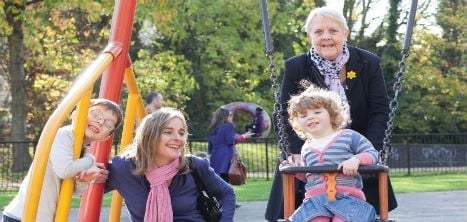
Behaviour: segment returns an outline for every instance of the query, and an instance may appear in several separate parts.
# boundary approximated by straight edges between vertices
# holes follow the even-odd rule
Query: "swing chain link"
[[[273,121],[274,123],[273,125],[276,132],[277,142],[281,152],[279,157],[279,161],[286,160],[291,155],[289,142],[288,141],[288,136],[286,132],[286,126],[283,114],[283,109],[282,105],[280,101],[281,97],[280,89],[280,85],[278,82],[278,77],[276,73],[276,69],[274,61],[272,42],[270,34],[268,13],[267,0],[260,0],[262,22],[264,34],[266,52],[266,56],[269,61],[269,69],[271,85],[271,88],[274,99]]]
[[[288,138],[286,131],[285,121],[282,115],[283,109],[280,99],[280,88],[277,80],[276,69],[273,60],[273,53],[269,27],[268,13],[266,0],[261,0],[260,3],[262,11],[262,20],[265,37],[266,49],[266,55],[269,60],[270,79],[272,83],[272,91],[274,98],[274,107],[273,116],[275,123],[275,129],[278,131],[276,135],[278,135],[278,145],[281,150],[281,156],[282,160],[286,160],[291,153]],[[395,114],[399,105],[398,101],[398,96],[402,89],[402,81],[404,77],[405,65],[405,60],[409,55],[409,48],[411,36],[412,34],[417,5],[417,0],[412,0],[409,19],[407,25],[403,47],[401,51],[401,61],[399,64],[399,70],[397,74],[397,79],[393,86],[394,92],[394,96],[389,105],[390,111],[386,129],[385,132],[385,137],[383,140],[383,147],[379,154],[379,164],[386,166],[388,165],[388,161],[391,150],[390,140],[391,138],[394,125]]]
[[[394,127],[394,121],[396,112],[399,106],[398,97],[400,92],[402,92],[402,82],[404,78],[404,74],[406,67],[405,63],[405,59],[409,56],[409,50],[404,48],[401,52],[402,57],[399,66],[399,70],[397,74],[397,79],[393,86],[394,94],[393,98],[389,104],[390,111],[389,115],[389,119],[387,123],[387,127],[385,131],[385,137],[383,140],[383,147],[380,152],[380,156],[379,164],[386,166],[388,165],[389,156],[392,150],[391,143],[392,132]]]
[[[280,102],[280,85],[278,82],[278,76],[276,73],[276,68],[273,59],[274,58],[272,50],[266,51],[266,55],[269,61],[269,69],[272,93],[274,98],[274,105],[273,118],[275,122],[275,128],[277,131],[278,139],[277,143],[281,151],[280,160],[287,160],[287,157],[291,155],[290,149],[290,145],[288,141],[288,137],[285,126],[284,118],[282,114],[283,110],[282,104]]]

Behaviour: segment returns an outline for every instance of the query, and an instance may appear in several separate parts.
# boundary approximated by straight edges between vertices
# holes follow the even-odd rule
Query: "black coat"
[[[381,68],[379,57],[367,51],[354,47],[348,46],[349,52],[349,59],[346,65],[346,72],[352,71],[356,73],[356,77],[351,79],[347,77],[345,84],[345,90],[350,106],[350,113],[352,122],[350,128],[355,130],[365,136],[370,140],[377,150],[381,150],[383,146],[383,140],[387,122],[389,117],[389,101],[384,79]],[[306,53],[292,57],[285,61],[283,81],[281,87],[281,101],[283,109],[282,116],[284,119],[290,150],[293,154],[299,154],[304,141],[297,136],[291,127],[288,122],[287,103],[291,96],[301,93],[304,89],[300,83],[302,80],[306,80],[322,88],[326,88],[323,77],[310,59],[310,53]],[[275,184],[282,180],[275,178],[268,205],[266,212],[266,219],[273,220],[280,218],[283,215],[273,216],[282,209],[272,206],[278,204],[279,200],[274,200],[278,193],[283,193],[274,187],[282,188],[282,184]],[[379,212],[377,180],[373,179],[364,178],[364,191],[368,202],[374,206],[377,212]],[[397,207],[397,203],[391,185],[389,181],[389,209],[391,210]],[[280,173],[275,175],[280,178]]]

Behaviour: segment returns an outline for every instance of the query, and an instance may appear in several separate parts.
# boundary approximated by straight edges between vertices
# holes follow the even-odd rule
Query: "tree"
[[[27,129],[26,124],[28,107],[27,106],[27,102],[24,63],[24,47],[23,42],[24,36],[23,27],[25,6],[25,2],[20,0],[13,1],[3,1],[3,10],[5,14],[8,25],[8,58],[9,58],[8,67],[12,100],[11,108],[12,118],[11,140],[16,141],[23,141],[26,139]],[[18,172],[26,170],[32,161],[31,155],[29,155],[29,147],[27,143],[15,143],[13,147],[13,164],[11,168],[12,172]]]
[[[409,66],[407,73],[406,93],[399,109],[404,110],[399,126],[401,131],[410,133],[412,132],[441,133],[450,132],[455,133],[467,131],[467,115],[465,111],[467,108],[467,97],[466,93],[467,88],[465,63],[461,59],[465,57],[463,50],[465,47],[465,39],[462,34],[466,26],[465,11],[465,2],[459,1],[439,1],[438,13],[435,14],[442,31],[441,33],[435,33],[422,26],[417,30],[418,34],[415,39],[416,43],[412,50],[414,56],[410,57]]]
[[[10,139],[14,141],[26,141],[35,139],[35,135],[39,135],[47,118],[52,112],[54,108],[69,86],[73,78],[82,67],[83,62],[95,57],[95,51],[83,49],[78,44],[81,40],[89,47],[94,40],[87,42],[85,40],[94,38],[102,34],[100,29],[80,29],[79,25],[93,24],[94,19],[105,18],[106,14],[102,15],[105,10],[101,10],[100,3],[92,2],[66,1],[37,1],[5,0],[0,2],[3,10],[0,14],[5,16],[6,23],[1,22],[0,27],[8,37],[8,71],[6,75],[10,82],[12,101],[10,111],[12,115],[12,127]],[[22,171],[27,169],[31,162],[28,144],[15,144],[13,150],[13,162],[12,171]],[[82,57],[75,56],[75,51],[81,52]],[[75,18],[85,14],[80,20]]]
[[[76,77],[96,56],[107,44],[111,15],[111,5],[101,5],[95,2],[82,2],[79,7],[61,2],[49,7],[45,5],[31,9],[27,17],[28,26],[35,25],[26,30],[28,34],[25,43],[27,47],[26,56],[27,88],[31,106],[28,119],[31,138],[36,139],[40,134],[44,125],[44,119],[47,119],[58,105],[60,100],[64,96]],[[94,91],[97,95],[99,81],[95,86]]]
[[[439,11],[436,16],[436,19],[442,30],[442,37],[445,41],[445,44],[437,50],[436,55],[446,58],[443,62],[445,62],[444,67],[447,68],[442,70],[447,77],[451,74],[463,78],[465,81],[465,63],[466,59],[465,50],[466,46],[465,31],[467,27],[466,17],[466,1],[458,0],[453,1],[443,0],[439,0]],[[464,76],[462,76],[462,71],[464,71]]]
[[[236,101],[249,101],[260,105],[271,113],[273,109],[273,99],[269,77],[269,62],[265,55],[259,3],[255,1],[241,0],[232,2],[227,0],[211,1],[207,0],[191,1],[150,0],[141,2],[137,9],[130,53],[141,94],[154,90],[164,93],[166,104],[184,110],[194,137],[204,137],[213,111],[222,105]],[[0,30],[10,36],[14,33],[13,25],[22,20],[23,52],[15,50],[15,63],[8,61],[8,65],[12,67],[23,61],[23,65],[16,68],[21,74],[5,73],[9,82],[15,78],[14,95],[15,132],[27,130],[21,138],[26,139],[36,139],[46,121],[77,75],[102,49],[107,43],[113,6],[113,1],[61,1],[53,0],[28,2],[21,8],[12,1],[0,0],[0,17],[7,17],[7,12],[18,19],[0,20]],[[460,1],[439,1],[441,10],[437,14],[440,26],[444,29],[443,36],[438,38],[420,31],[414,32],[415,36],[407,71],[407,88],[402,97],[396,128],[400,132],[411,132],[454,131],[452,126],[456,125],[458,131],[465,130],[465,122],[461,110],[466,105],[456,98],[463,98],[466,78],[464,60],[465,40],[462,36],[464,2]],[[372,51],[382,58],[383,71],[390,91],[400,56],[399,52],[404,35],[399,31],[407,19],[408,7],[400,5],[401,0],[389,0],[389,14],[377,14],[385,20],[375,20],[371,10],[382,1],[365,1],[345,0],[343,11],[351,29],[350,44]],[[281,82],[281,68],[284,60],[292,56],[309,50],[310,45],[302,28],[310,10],[325,3],[321,0],[309,1],[268,0],[271,34],[273,39],[275,68]],[[429,15],[425,10],[430,1],[426,0],[419,3],[417,28],[423,30],[418,20]],[[442,106],[448,106],[454,117],[424,114],[428,110],[439,113]],[[437,87],[430,87],[418,82],[422,70]],[[449,118],[445,121],[422,120],[413,116],[423,114],[427,119]],[[12,38],[12,47],[22,38]],[[441,72],[446,78],[437,78]],[[444,87],[454,87],[452,92]],[[418,105],[418,100],[423,100],[424,104]],[[12,59],[10,53],[5,58]],[[126,101],[122,95],[122,105]],[[242,122],[237,122],[240,130]],[[99,88],[96,82],[95,93]]]
[[[382,58],[382,62],[383,72],[385,75],[387,89],[389,94],[393,96],[393,85],[396,79],[396,74],[399,70],[398,69],[398,65],[401,58],[402,39],[399,36],[398,31],[400,27],[401,23],[399,19],[402,11],[400,8],[401,0],[389,0],[389,13],[386,19],[387,26],[384,30],[384,36],[382,36],[386,42],[383,47],[379,47],[376,53],[380,54]],[[380,42],[383,38],[379,39]]]
[[[235,1],[222,0],[216,1],[204,0],[200,1],[157,1],[157,17],[154,17],[154,23],[163,37],[158,43],[159,51],[172,51],[186,60],[190,65],[189,71],[195,81],[194,90],[188,94],[190,99],[186,104],[186,111],[190,119],[191,132],[197,137],[201,137],[207,135],[207,127],[210,121],[212,112],[222,105],[236,101],[250,101],[261,105],[271,104],[272,98],[269,89],[269,84],[267,70],[267,60],[264,56],[264,45],[259,6],[258,2],[245,0]]]

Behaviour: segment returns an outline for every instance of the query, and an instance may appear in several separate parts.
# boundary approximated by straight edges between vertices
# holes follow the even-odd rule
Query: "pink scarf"
[[[160,167],[153,166],[145,175],[149,182],[151,188],[148,197],[146,205],[146,210],[144,220],[146,222],[173,221],[173,215],[170,196],[168,188],[167,181],[168,180],[175,176],[178,171],[179,159],[177,158],[168,164],[164,166]]]

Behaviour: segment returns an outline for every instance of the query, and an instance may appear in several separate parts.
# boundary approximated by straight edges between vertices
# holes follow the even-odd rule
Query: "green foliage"
[[[173,1],[167,0],[146,0],[138,2],[130,52],[141,94],[156,90],[163,94],[167,105],[183,109],[189,121],[192,137],[203,138],[211,118],[211,112],[225,104],[237,101],[246,101],[263,106],[270,115],[274,111],[269,70],[269,62],[265,55],[264,38],[259,2],[247,0],[230,1],[226,0]],[[67,1],[47,0],[27,4],[20,18],[24,18],[25,74],[25,83],[28,99],[28,126],[30,134],[37,137],[49,116],[63,97],[78,74],[102,51],[108,40],[114,1]],[[464,132],[467,128],[465,84],[466,76],[463,33],[465,28],[465,5],[458,1],[438,1],[439,10],[436,14],[436,20],[442,29],[441,36],[426,32],[424,26],[418,26],[414,33],[403,92],[399,98],[400,106],[396,115],[395,132],[400,133],[425,132]],[[405,22],[408,9],[400,0],[391,0],[389,14],[379,16],[386,18],[373,32],[368,27],[373,21],[365,17],[373,5],[359,5],[353,1],[345,0],[344,11],[353,28],[349,43],[373,52],[382,58],[382,67],[391,97],[392,87],[400,58],[400,50],[403,37],[400,28]],[[302,28],[309,11],[324,1],[291,1],[276,0],[267,2],[274,53],[274,63],[279,82],[281,78],[281,69],[284,59],[308,50],[310,45]],[[429,14],[425,12],[428,3],[421,1],[416,19],[426,18]],[[4,19],[0,19],[0,32],[3,38],[12,31]],[[0,18],[5,18],[5,2],[0,0]],[[238,128],[242,127],[247,118],[238,117]],[[95,86],[94,95],[98,94],[99,82]],[[6,67],[6,60],[1,60],[2,66]],[[127,100],[122,95],[122,104]],[[364,24],[359,24],[364,16]],[[18,10],[13,7],[6,10]]]
[[[102,49],[108,39],[109,21],[110,5],[93,2],[72,1],[60,2],[47,1],[43,6],[26,9],[31,12],[25,17],[25,35],[24,44],[26,48],[25,70],[28,82],[27,90],[31,103],[28,121],[32,138],[36,138],[40,134],[45,122],[57,106],[68,90],[75,78],[97,55]]]
[[[189,61],[186,60],[183,55],[178,55],[171,51],[165,51],[153,56],[146,50],[139,50],[138,59],[134,63],[134,69],[138,86],[141,90],[141,95],[145,95],[151,91],[158,91],[164,96],[165,106],[170,106],[179,108],[183,110],[186,108],[184,104],[189,100],[189,95],[195,86],[195,82],[191,74],[190,65]]]
[[[263,50],[263,34],[261,30],[261,22],[258,2],[243,0],[235,2],[224,0],[222,1],[192,1],[188,2],[178,1],[159,1],[155,4],[164,16],[157,15],[155,19],[157,29],[163,36],[162,45],[157,45],[157,50],[170,51],[183,56],[190,64],[189,73],[195,81],[195,86],[189,95],[190,99],[185,105],[192,129],[190,131],[194,133],[196,137],[202,137],[206,135],[206,130],[211,117],[210,113],[222,105],[236,101],[249,101],[266,107],[273,102],[268,89],[268,76],[266,70],[267,65]],[[168,95],[172,94],[172,89],[165,91],[161,88],[163,92]],[[174,100],[179,104],[184,101]]]
[[[441,57],[437,56],[439,49],[447,46],[445,40],[427,32],[422,32],[423,38],[419,37],[415,38],[416,46],[412,51],[412,57],[409,58],[405,82],[404,81],[405,91],[400,100],[400,120],[397,120],[396,128],[402,132],[408,133],[413,132],[428,133],[453,132],[465,132],[466,128],[467,118],[465,111],[467,107],[467,96],[465,93],[467,89],[465,78],[465,70],[460,72],[461,75],[454,74],[460,67],[451,66]]]

